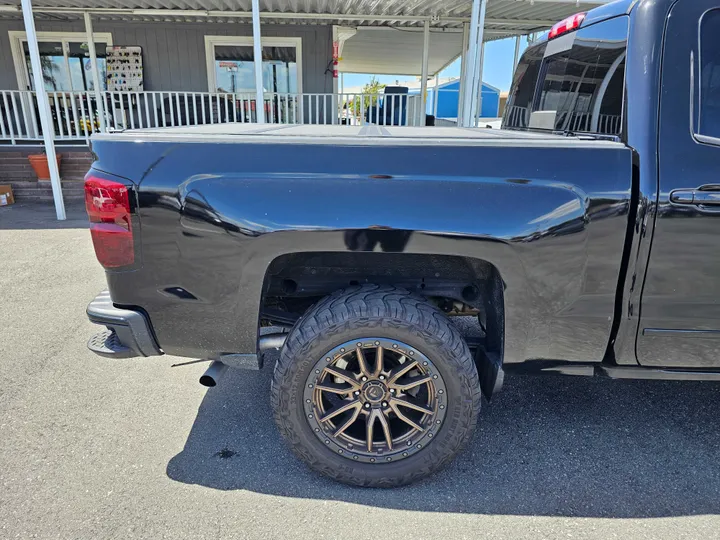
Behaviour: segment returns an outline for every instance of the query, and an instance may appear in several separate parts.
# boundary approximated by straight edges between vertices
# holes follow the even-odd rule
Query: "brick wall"
[[[16,201],[41,200],[52,200],[52,190],[49,182],[38,182],[35,173],[26,157],[30,154],[36,154],[41,152],[41,148],[2,148],[0,152],[0,184],[11,184]],[[92,162],[91,153],[84,149],[58,149],[57,152],[62,155],[60,171],[65,201],[82,200],[83,196],[82,181]]]

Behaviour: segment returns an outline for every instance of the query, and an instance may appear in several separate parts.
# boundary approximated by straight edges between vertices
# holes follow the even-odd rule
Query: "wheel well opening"
[[[484,351],[502,358],[504,323],[503,282],[495,266],[484,260],[460,256],[369,252],[304,252],[284,255],[274,260],[269,266],[264,279],[261,307],[261,326],[292,326],[302,314],[320,299],[340,289],[365,284],[390,285],[407,289],[428,299],[460,325],[470,347],[482,347]]]

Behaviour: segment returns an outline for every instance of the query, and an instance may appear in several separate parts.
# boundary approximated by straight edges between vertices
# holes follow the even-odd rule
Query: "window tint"
[[[625,63],[628,29],[628,18],[623,16],[582,28],[572,35],[572,42],[569,47],[554,54],[550,53],[549,48],[557,49],[562,44],[559,40],[548,42],[526,53],[516,71],[504,121],[504,127],[526,128],[530,125],[561,131],[584,132],[619,135],[622,129],[625,76]],[[540,115],[531,119],[531,114],[542,111],[542,120],[538,122]]]
[[[538,45],[530,47],[523,55],[516,69],[504,116],[504,123],[505,127],[522,128],[528,128],[529,116],[546,48],[548,42],[544,42]]]
[[[698,134],[720,138],[720,41],[718,37],[720,33],[720,10],[714,10],[707,13],[703,18],[701,26],[700,75],[700,94],[698,128]]]
[[[603,22],[579,31],[570,49],[547,58],[543,69],[541,89],[534,111],[555,111],[554,129],[564,131],[593,132],[616,135],[621,132],[626,48],[627,44],[627,21],[624,17]]]

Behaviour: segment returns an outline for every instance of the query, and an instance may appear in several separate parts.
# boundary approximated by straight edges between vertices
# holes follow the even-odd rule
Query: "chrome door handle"
[[[720,205],[720,191],[694,191],[693,204],[698,205]]]
[[[694,199],[694,190],[682,189],[680,190],[675,190],[670,193],[670,202],[677,204],[692,204]]]
[[[701,206],[720,206],[720,191],[717,186],[705,186],[695,189],[683,189],[671,191],[669,199],[671,203],[684,205],[691,204]]]

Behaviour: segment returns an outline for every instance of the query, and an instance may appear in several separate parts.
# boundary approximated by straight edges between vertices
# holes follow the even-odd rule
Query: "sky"
[[[500,40],[486,43],[483,76],[483,82],[498,88],[502,91],[509,90],[512,78],[515,38]],[[374,75],[370,74],[353,74],[345,73],[344,78],[344,88],[361,87],[368,83]],[[389,84],[406,81],[416,81],[416,77],[386,75],[374,76],[380,83]],[[460,59],[458,59],[440,73],[440,78],[453,77],[460,77]],[[524,36],[521,40],[521,54],[527,46],[527,40]]]

